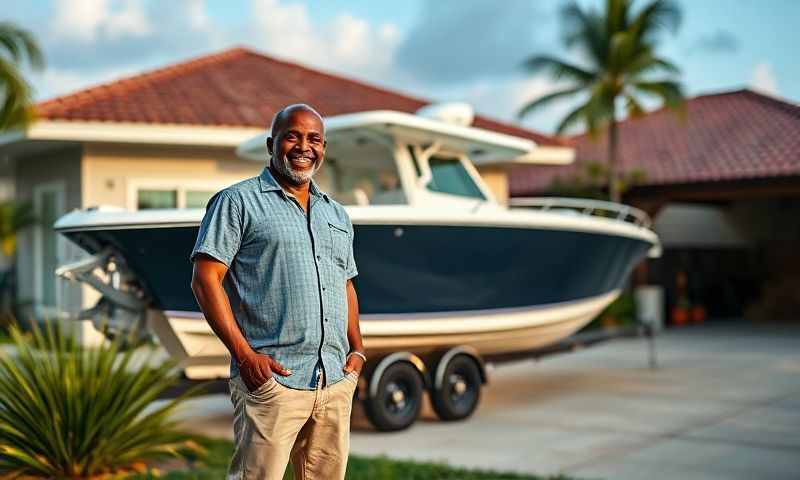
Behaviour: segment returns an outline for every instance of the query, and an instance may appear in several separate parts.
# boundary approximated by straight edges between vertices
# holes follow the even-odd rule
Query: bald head
[[[300,112],[313,115],[317,118],[324,134],[324,123],[321,115],[312,107],[306,104],[299,103],[301,104],[292,104],[285,107],[274,115],[270,128],[271,136],[274,137],[278,134],[278,130],[285,127],[290,117],[294,114]]]

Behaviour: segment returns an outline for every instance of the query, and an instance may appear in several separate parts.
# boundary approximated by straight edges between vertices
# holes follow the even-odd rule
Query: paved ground
[[[500,366],[494,370],[478,411],[468,422],[439,423],[427,407],[422,420],[405,432],[385,434],[371,430],[359,408],[354,412],[352,442],[353,453],[439,461],[457,465],[544,474],[563,473],[583,478],[630,479],[800,479],[800,327],[720,323],[665,332],[658,338],[659,370],[647,369],[645,343],[641,340],[619,340],[580,352],[553,357],[538,363],[526,362]],[[197,401],[193,409],[192,427],[209,435],[231,436],[229,406],[226,396],[216,395]]]

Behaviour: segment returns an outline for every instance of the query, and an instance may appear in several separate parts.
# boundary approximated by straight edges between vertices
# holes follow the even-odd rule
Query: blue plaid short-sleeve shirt
[[[190,260],[201,252],[226,264],[229,268],[223,284],[239,327],[253,349],[271,356],[293,373],[289,376],[274,375],[277,381],[290,388],[314,389],[318,369],[323,369],[329,385],[340,381],[344,375],[342,371],[349,348],[347,336],[348,307],[345,282],[358,274],[353,255],[353,226],[343,207],[318,189],[313,180],[310,189],[310,207],[307,215],[294,197],[286,194],[266,167],[260,175],[226,188],[210,198]],[[239,374],[236,363],[231,361],[231,378]]]

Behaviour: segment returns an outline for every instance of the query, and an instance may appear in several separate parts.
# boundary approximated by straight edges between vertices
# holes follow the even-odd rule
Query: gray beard
[[[297,171],[292,168],[291,163],[287,156],[285,154],[283,157],[279,158],[272,157],[272,166],[293,185],[299,186],[310,182],[313,176],[319,169],[321,165],[321,162],[317,161],[311,170],[302,172]]]

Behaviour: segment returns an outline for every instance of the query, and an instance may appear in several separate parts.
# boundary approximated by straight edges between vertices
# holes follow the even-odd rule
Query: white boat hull
[[[587,324],[620,294],[619,289],[608,293],[587,299],[537,307],[441,314],[397,315],[369,315],[361,317],[360,324],[365,347],[368,355],[373,357],[400,351],[407,351],[420,355],[465,345],[474,348],[481,356],[529,350],[552,344],[572,334]],[[170,355],[181,364],[187,377],[193,379],[224,378],[228,376],[230,357],[227,350],[199,313],[149,310],[149,323]]]

